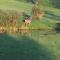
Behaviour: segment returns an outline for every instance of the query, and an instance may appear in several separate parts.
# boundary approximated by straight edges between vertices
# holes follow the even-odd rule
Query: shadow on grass
[[[52,12],[44,11],[46,15],[45,17],[55,20],[60,20],[60,16],[54,15]]]
[[[24,36],[23,35],[20,39],[19,37],[19,41],[18,41],[15,39],[11,37],[6,34],[0,34],[0,60],[52,60],[50,56],[50,54],[47,50],[46,52],[45,46],[44,48],[42,45],[40,45],[32,39],[28,37]]]
[[[60,0],[51,0],[52,7],[53,6],[56,8],[60,9]]]

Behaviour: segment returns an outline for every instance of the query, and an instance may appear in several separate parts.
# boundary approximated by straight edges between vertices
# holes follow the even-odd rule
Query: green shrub
[[[55,28],[56,32],[60,32],[60,23],[56,23],[56,27]]]

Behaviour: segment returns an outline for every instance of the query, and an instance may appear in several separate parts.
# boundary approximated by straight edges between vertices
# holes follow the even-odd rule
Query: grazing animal
[[[41,19],[43,16],[43,14],[37,5],[35,5],[34,7],[33,5],[32,11],[33,15],[33,19]]]
[[[30,25],[32,21],[30,19],[26,19],[25,22],[25,24],[29,24]]]
[[[26,19],[22,21],[26,24],[24,25],[30,25],[32,23],[32,19],[28,18],[30,19]]]

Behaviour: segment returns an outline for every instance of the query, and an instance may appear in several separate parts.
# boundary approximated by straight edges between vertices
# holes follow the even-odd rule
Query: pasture
[[[30,2],[27,3],[25,0],[1,0],[0,3],[0,26],[4,25],[3,26],[5,27],[6,31],[7,32],[1,33],[0,34],[0,60],[60,60],[60,33],[58,33],[55,31],[56,23],[60,21],[60,15],[59,11],[60,12],[59,6],[56,2],[54,6],[52,3],[52,1],[46,0],[47,1],[43,0],[42,1],[40,6],[39,4],[39,7],[43,13],[43,18],[39,20],[35,19],[33,19],[30,25],[25,26],[24,22],[22,22],[22,21],[24,17],[22,16],[22,12],[26,12],[27,14],[32,16],[32,7],[35,5]],[[1,28],[0,30],[1,32]],[[14,17],[11,17],[12,16]]]

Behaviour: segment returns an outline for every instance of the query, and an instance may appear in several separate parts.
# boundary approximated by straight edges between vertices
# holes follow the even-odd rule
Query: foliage
[[[59,34],[60,30],[60,23],[56,23],[56,27],[55,28],[56,32],[58,32]]]

